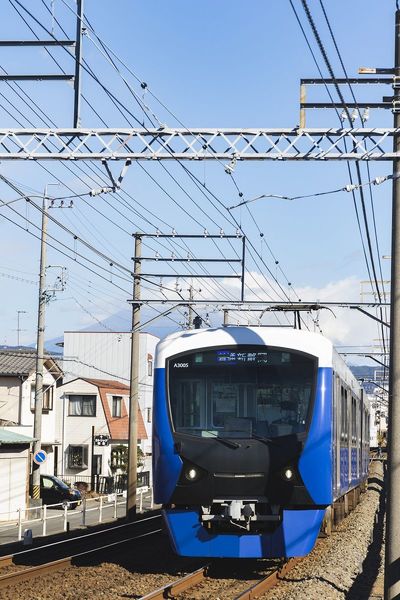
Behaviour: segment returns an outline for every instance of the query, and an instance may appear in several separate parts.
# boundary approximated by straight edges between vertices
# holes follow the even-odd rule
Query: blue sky
[[[99,36],[187,127],[292,127],[298,123],[299,78],[318,75],[288,0],[195,2],[127,1],[85,0],[85,13]],[[248,206],[285,276],[280,272],[246,209],[237,209],[235,215],[269,268],[289,295],[294,287],[302,299],[359,300],[359,281],[368,279],[351,194],[345,193],[290,202],[276,199],[261,200]],[[131,234],[135,229],[153,233],[155,226],[168,232],[171,225],[180,233],[201,233],[203,226],[216,234],[220,226],[229,234],[235,230],[199,192],[178,164],[168,165],[169,175],[160,164],[145,165],[149,176],[137,165],[132,165],[122,188],[141,205],[128,196],[76,199],[73,209],[54,209],[52,215],[78,235],[129,269],[133,246]],[[68,269],[67,288],[48,305],[47,338],[61,334],[63,330],[90,326],[126,308],[130,280],[126,274],[120,279],[116,270],[86,250],[51,222],[48,233],[68,246],[72,261],[49,248],[48,264],[63,265]],[[0,283],[3,301],[0,307],[0,343],[16,343],[16,310],[24,310],[22,342],[30,342],[35,338],[37,291],[34,283],[38,274],[39,241],[2,218],[0,222]],[[350,77],[356,75],[359,66],[391,66],[393,58],[393,28],[395,1],[324,2]],[[300,195],[342,187],[350,181],[345,163],[282,163],[261,162],[237,165],[234,176],[246,199],[263,194]],[[63,165],[37,164],[2,162],[0,173],[42,194],[45,185],[60,179],[64,185],[50,188],[54,195],[81,194],[101,185],[96,165],[68,171]],[[22,83],[21,88],[59,127],[70,127],[72,120],[72,87],[66,83]],[[84,56],[97,75],[140,122],[144,116],[121,79],[95,46],[91,32],[84,40]],[[369,343],[378,336],[374,325],[339,311],[337,318],[321,316],[325,331],[340,343]],[[0,49],[0,65],[10,73],[60,72],[43,49]],[[8,85],[0,82],[0,116],[3,127],[28,126],[27,116],[35,126],[44,126],[45,117],[33,113]],[[237,190],[219,163],[187,166],[229,207],[239,201]],[[390,254],[390,183],[373,189],[377,231],[381,255]],[[82,92],[109,126],[130,126],[88,75],[83,72]],[[9,1],[0,6],[0,30],[2,39],[33,37]],[[23,200],[12,205],[20,216],[3,207],[0,212],[35,234],[41,213]],[[343,76],[317,0],[308,2],[337,76]],[[262,265],[249,259],[248,296],[271,294],[271,274],[255,283]],[[20,1],[55,35],[63,37],[46,8],[51,6],[50,0]],[[54,0],[55,15],[70,36],[74,35],[73,0]],[[338,127],[338,120],[333,110],[308,114],[307,126]],[[176,120],[146,93],[145,100],[161,123],[177,127]],[[389,86],[356,88],[359,101],[390,95]],[[74,249],[100,264],[102,279],[77,264]],[[373,111],[367,126],[391,126],[391,112]],[[99,119],[84,101],[82,105],[82,126],[103,126]],[[322,61],[299,1],[293,0],[320,65]],[[196,257],[215,256],[216,248],[208,243],[191,247]],[[59,48],[53,54],[66,72],[72,72],[72,60]],[[372,177],[391,173],[390,163],[370,164]],[[137,94],[144,94],[139,85],[120,63],[121,71]],[[0,186],[1,200],[15,199],[17,194],[4,185]],[[166,196],[150,176],[190,213],[192,220]],[[310,90],[310,99],[327,100],[324,89]],[[45,34],[19,6],[28,23],[42,38]],[[170,253],[151,242],[145,253]],[[202,297],[218,294],[203,282]],[[389,279],[389,261],[382,261],[383,277]],[[225,281],[224,291],[236,293],[231,281]],[[220,249],[227,257],[232,250],[225,241]],[[130,325],[127,314],[120,319],[121,329]],[[367,180],[366,166],[362,165],[363,180]],[[171,179],[171,174],[180,183],[183,190]],[[50,282],[57,270],[50,270]],[[368,203],[371,231],[373,224]]]

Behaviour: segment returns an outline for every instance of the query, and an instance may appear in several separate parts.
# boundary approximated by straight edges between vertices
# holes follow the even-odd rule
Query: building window
[[[77,416],[92,417],[96,416],[96,395],[69,395],[69,416]]]
[[[68,468],[73,469],[84,469],[88,467],[88,445],[68,445]]]
[[[112,399],[112,417],[115,418],[120,418],[122,415],[122,397],[120,396],[113,396]]]
[[[150,423],[151,423],[151,415],[152,413],[151,408],[148,408],[146,409],[147,413],[147,422]]]
[[[53,393],[54,389],[53,386],[43,386],[43,392],[42,411],[46,412],[53,409]],[[35,411],[35,384],[31,384],[30,407],[31,411]]]
[[[153,374],[153,360],[149,358],[147,364],[147,373],[150,378]]]
[[[115,471],[119,470],[125,473],[127,472],[128,462],[128,446],[120,444],[122,445],[114,446],[111,448],[111,452],[110,467],[112,472],[115,473]]]

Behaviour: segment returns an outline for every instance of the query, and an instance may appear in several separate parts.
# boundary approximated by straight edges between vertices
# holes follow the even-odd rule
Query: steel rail
[[[89,555],[108,550],[132,541],[160,533],[164,530],[158,529],[149,532],[107,544],[57,560],[45,563],[25,569],[6,574],[0,577],[0,589],[11,585],[15,585],[21,582],[29,580],[48,573],[63,570],[73,565],[75,561]]]
[[[159,588],[140,598],[140,600],[162,600],[166,598],[171,598],[178,594],[190,589],[205,579],[207,576],[209,565],[206,565],[193,572],[178,579],[173,582]]]
[[[8,555],[0,556],[0,568],[14,564],[16,559],[17,560],[24,556],[34,553],[44,552],[51,548],[68,544],[77,540],[85,542],[94,537],[94,536],[109,535],[117,530],[148,522],[157,519],[161,519],[161,514],[155,510],[156,514],[136,520],[136,521],[124,523],[110,527],[104,527],[96,531],[85,533],[64,539],[59,540],[45,544],[32,548],[25,549]]]
[[[282,566],[258,582],[236,596],[234,600],[252,600],[260,596],[271,589],[292,569],[303,559],[301,558],[292,558]]]

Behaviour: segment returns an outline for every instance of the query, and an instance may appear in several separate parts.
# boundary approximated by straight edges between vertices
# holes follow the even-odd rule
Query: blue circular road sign
[[[47,453],[43,450],[39,450],[41,451],[36,452],[33,458],[33,461],[37,464],[39,465],[45,462],[47,458]]]

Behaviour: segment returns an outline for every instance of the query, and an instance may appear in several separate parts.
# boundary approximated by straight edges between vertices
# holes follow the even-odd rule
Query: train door
[[[351,394],[351,436],[350,455],[351,467],[350,482],[354,484],[357,478],[357,441],[358,435],[357,426],[358,420],[357,405],[356,398]]]
[[[348,394],[342,382],[340,389],[341,419],[340,444],[340,483],[341,491],[347,490],[349,485],[349,477],[350,473],[349,464],[349,426],[348,403]]]
[[[334,374],[333,399],[332,397],[333,405],[332,413],[333,417],[333,452],[332,450],[333,458],[333,488],[335,497],[339,496],[341,484],[340,479],[340,417],[341,413],[340,400],[340,380],[338,375]]]

